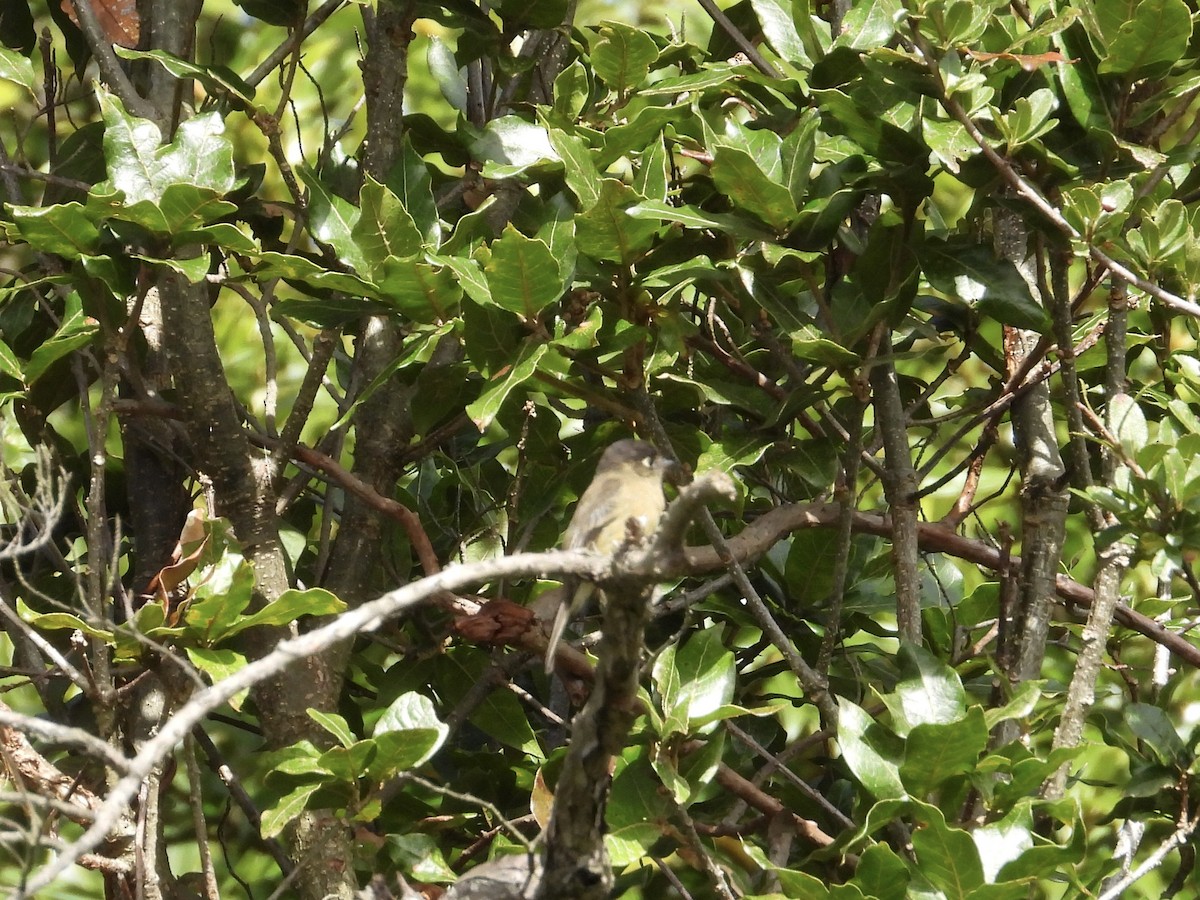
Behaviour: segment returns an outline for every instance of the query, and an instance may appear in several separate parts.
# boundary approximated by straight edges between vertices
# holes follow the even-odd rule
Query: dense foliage
[[[287,2],[192,0],[8,0],[0,14],[0,185],[0,384],[3,676],[0,734],[7,776],[1,881],[17,895],[143,897],[349,897],[374,878],[376,896],[437,892],[488,859],[546,859],[542,896],[987,898],[1195,894],[1192,799],[1200,515],[1198,47],[1188,0],[996,3],[967,0],[760,0],[621,8],[570,0]],[[604,560],[553,551],[604,447],[637,434],[684,464],[670,495],[691,498],[687,552],[661,542]],[[544,594],[569,572],[604,580],[610,592],[601,666],[569,648],[544,675]]]

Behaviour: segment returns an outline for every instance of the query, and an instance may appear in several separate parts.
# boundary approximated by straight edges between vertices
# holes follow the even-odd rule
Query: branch
[[[129,113],[152,122],[159,122],[154,107],[139,95],[126,75],[112,49],[112,44],[104,34],[90,0],[69,0],[89,48],[96,60],[104,81],[118,96]]]
[[[546,553],[521,554],[472,564],[450,567],[437,574],[388,593],[338,617],[318,629],[279,643],[274,650],[230,676],[196,693],[161,728],[128,763],[127,773],[113,786],[103,803],[95,811],[95,820],[74,843],[64,849],[12,896],[12,900],[28,900],[55,880],[84,855],[102,846],[145,780],[182,739],[210,713],[240,692],[278,675],[295,662],[321,652],[360,633],[375,631],[385,622],[446,591],[457,591],[500,579],[570,574],[596,580],[611,575],[611,558],[578,551],[555,551]]]
[[[916,25],[912,22],[911,29],[914,43],[919,50],[938,90],[938,100],[945,110],[962,125],[987,159],[1014,191],[1033,206],[1058,230],[1072,239],[1083,243],[1090,257],[1125,282],[1152,296],[1170,308],[1200,318],[1200,306],[1174,294],[1139,276],[1088,242],[1037,189],[1020,175],[1009,161],[996,152],[956,99],[948,92],[933,51]]]

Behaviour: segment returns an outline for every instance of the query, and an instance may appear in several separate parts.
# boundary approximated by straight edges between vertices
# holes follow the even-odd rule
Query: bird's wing
[[[581,498],[565,533],[562,546],[567,550],[594,548],[596,539],[604,528],[611,523],[616,513],[616,492],[610,489],[613,485],[606,485],[605,479],[593,483]]]

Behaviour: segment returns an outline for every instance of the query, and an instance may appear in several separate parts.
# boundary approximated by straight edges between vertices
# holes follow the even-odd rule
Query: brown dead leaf
[[[515,643],[535,625],[536,618],[532,610],[508,600],[494,599],[485,604],[478,613],[458,619],[454,626],[456,632],[463,638],[476,644],[495,645]]]
[[[1005,52],[995,53],[967,49],[966,53],[978,61],[985,62],[1000,60],[1016,62],[1023,70],[1031,72],[1044,65],[1060,63],[1071,64],[1076,63],[1077,59],[1068,59],[1060,52],[1054,51],[1038,54],[1017,54]]]
[[[108,40],[115,44],[131,49],[136,48],[140,37],[140,23],[136,6],[136,0],[81,0],[90,4]],[[75,25],[80,25],[71,0],[61,0],[61,7]]]

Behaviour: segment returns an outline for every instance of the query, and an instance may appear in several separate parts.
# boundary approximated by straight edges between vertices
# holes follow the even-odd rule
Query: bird
[[[563,550],[588,550],[602,554],[612,554],[626,542],[633,529],[643,537],[654,533],[666,505],[663,489],[663,478],[674,463],[650,443],[634,439],[624,439],[611,444],[602,454],[591,482],[581,497],[560,543]],[[546,649],[545,670],[548,675],[553,671],[556,650],[567,622],[581,611],[596,590],[596,586],[590,582],[566,579]]]

